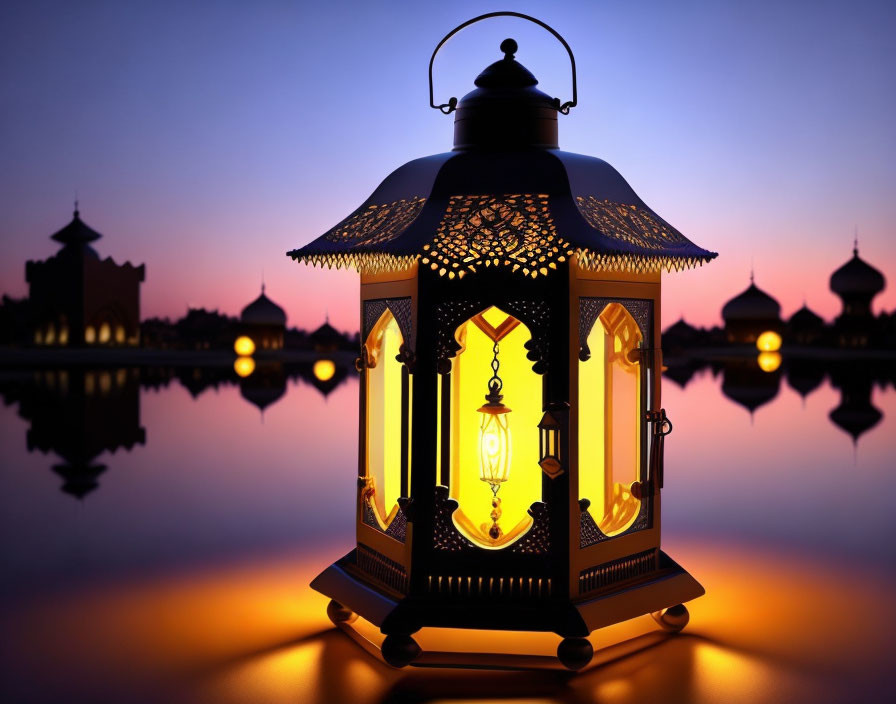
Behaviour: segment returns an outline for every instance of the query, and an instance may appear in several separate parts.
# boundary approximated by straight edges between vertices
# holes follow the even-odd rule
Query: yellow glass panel
[[[591,331],[587,343],[591,353],[590,359],[579,363],[579,494],[590,501],[589,511],[603,533],[611,536],[624,532],[635,521],[641,504],[630,492],[631,484],[639,479],[641,443],[641,368],[637,348],[643,339],[636,323],[622,304],[612,303],[606,307]]]
[[[504,416],[511,429],[510,466],[507,480],[502,482],[497,495],[501,500],[500,525],[504,534],[495,541],[487,533],[492,523],[492,488],[480,476],[481,443],[480,436],[483,414],[477,411],[483,406],[492,372],[493,340],[470,320],[461,325],[456,335],[462,349],[453,361],[451,377],[451,464],[449,493],[460,505],[454,516],[455,525],[468,538],[484,548],[500,548],[511,544],[531,528],[532,520],[527,511],[531,504],[542,499],[542,472],[539,464],[539,432],[537,427],[542,417],[542,379],[532,369],[523,346],[532,336],[523,324],[517,324],[499,343],[500,376],[503,381],[503,403],[512,411]],[[482,316],[491,327],[497,328],[510,316],[496,308],[490,308]]]
[[[373,479],[374,485],[373,501],[377,513],[384,526],[390,522],[397,510],[396,500],[401,496],[401,392],[402,364],[395,359],[403,342],[399,327],[391,313],[386,311],[368,337],[366,346],[371,364],[366,370],[367,446],[367,476]]]

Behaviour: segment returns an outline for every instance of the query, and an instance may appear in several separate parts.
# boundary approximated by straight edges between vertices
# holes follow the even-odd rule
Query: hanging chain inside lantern
[[[498,356],[499,346],[496,340],[493,347],[492,376],[488,382],[489,393],[485,397],[487,403],[477,410],[483,414],[480,429],[480,479],[489,484],[493,494],[491,515],[492,525],[484,524],[482,527],[494,541],[500,538],[503,532],[497,522],[502,515],[501,500],[497,496],[501,484],[509,478],[511,451],[511,442],[509,424],[510,409],[503,404],[503,382],[499,375],[500,364]]]

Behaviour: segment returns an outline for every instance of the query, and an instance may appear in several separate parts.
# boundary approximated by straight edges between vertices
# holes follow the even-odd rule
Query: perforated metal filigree
[[[514,194],[501,196],[482,195],[452,196],[432,243],[424,246],[423,263],[451,278],[475,271],[480,267],[504,265],[531,277],[546,274],[573,253],[573,247],[557,234],[548,206],[548,196],[543,194]]]
[[[550,524],[547,503],[537,502],[532,504],[528,512],[533,519],[533,525],[522,538],[510,547],[510,552],[526,554],[543,554],[550,551]]]
[[[399,297],[401,298],[378,299],[364,301],[364,327],[362,339],[366,340],[373,328],[387,309],[391,312],[397,323],[401,332],[403,340],[406,345],[411,345],[412,319],[411,297]]]
[[[475,548],[474,544],[458,532],[452,520],[452,514],[458,509],[458,502],[453,499],[449,498],[448,488],[444,486],[435,486],[435,501],[433,547],[437,550],[452,552],[461,552]]]
[[[653,214],[636,206],[614,202],[606,199],[600,200],[592,196],[578,196],[575,201],[581,213],[591,226],[599,230],[606,236],[648,249],[667,250],[670,246],[692,244],[683,235]]]
[[[436,305],[435,312],[437,323],[437,335],[436,348],[439,373],[444,374],[449,372],[451,368],[450,359],[454,357],[461,348],[455,337],[456,330],[459,325],[487,307],[484,303],[478,300],[463,299],[442,302]]]
[[[597,319],[608,305],[612,303],[618,303],[626,309],[638,325],[643,341],[642,346],[648,348],[652,347],[652,301],[648,299],[629,299],[594,297],[580,297],[579,302],[579,333],[580,359],[587,359],[590,354],[587,344],[587,340]]]
[[[597,524],[587,509],[582,509],[580,513],[580,549],[587,547],[607,539],[607,536],[601,532]]]
[[[417,217],[427,199],[417,197],[409,200],[403,199],[382,205],[372,204],[349,218],[341,226],[330,231],[324,236],[326,240],[355,247],[366,247],[390,241],[401,235]]]

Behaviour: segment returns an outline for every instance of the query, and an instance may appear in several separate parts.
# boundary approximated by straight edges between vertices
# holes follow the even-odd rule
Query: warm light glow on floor
[[[238,356],[249,356],[254,354],[256,347],[254,341],[249,337],[244,335],[237,338],[234,343],[234,350]]]
[[[394,670],[375,660],[325,619],[326,599],[306,586],[330,558],[329,554],[288,553],[263,560],[120,583],[31,600],[4,615],[4,636],[18,647],[6,650],[6,671],[15,674],[19,691],[33,693],[36,685],[47,698],[126,702],[135,690],[154,701],[228,702],[350,702],[374,704],[403,691],[417,694],[411,701],[518,699],[544,701],[648,702],[877,701],[890,682],[894,584],[879,573],[734,545],[693,543],[676,539],[670,550],[706,587],[707,595],[690,603],[691,622],[681,635],[664,634],[645,616],[594,633],[595,662],[580,674],[417,669]],[[551,654],[559,639],[557,635],[425,629],[416,637],[425,649]]]
[[[332,360],[324,359],[320,359],[315,362],[312,370],[315,377],[318,381],[326,382],[333,378],[336,370],[335,364]]]

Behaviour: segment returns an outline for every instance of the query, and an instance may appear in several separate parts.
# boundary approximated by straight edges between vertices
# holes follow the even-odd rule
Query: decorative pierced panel
[[[638,579],[656,571],[658,567],[657,556],[657,551],[652,549],[647,551],[582,570],[579,575],[579,593],[584,594],[594,591],[619,583]]]
[[[623,305],[638,325],[645,347],[652,348],[652,301],[645,299],[632,299],[581,297],[579,301],[579,334],[580,358],[584,361],[590,353],[587,344],[587,340],[597,319],[609,304],[616,303]]]
[[[666,223],[646,210],[640,209],[633,205],[618,203],[608,200],[599,200],[593,196],[578,196],[576,200],[579,210],[590,225],[605,235],[644,248],[665,250],[671,245],[692,244],[684,236]]]
[[[403,199],[383,205],[371,205],[352,216],[339,226],[326,234],[324,239],[354,247],[366,247],[390,241],[398,236],[416,219],[427,199],[417,197],[409,200]]]
[[[451,278],[464,275],[467,271],[474,272],[481,266],[508,266],[531,277],[546,274],[573,253],[572,246],[557,234],[548,208],[548,196],[543,194],[517,194],[497,197],[488,195],[452,196],[433,242],[424,246],[423,263]]]
[[[371,331],[386,310],[390,310],[396,321],[402,334],[404,345],[410,345],[412,325],[412,310],[410,297],[402,297],[400,298],[378,299],[364,301],[364,329],[362,335],[362,340],[366,340]]]

